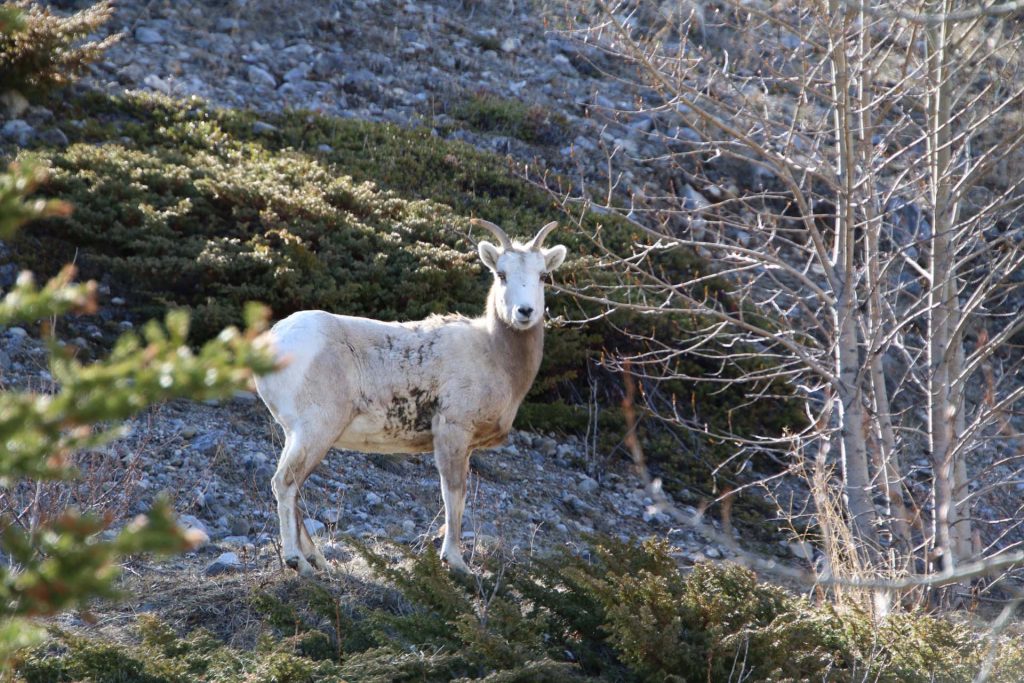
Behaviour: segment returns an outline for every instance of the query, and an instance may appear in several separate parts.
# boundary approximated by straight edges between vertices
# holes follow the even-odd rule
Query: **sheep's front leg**
[[[304,523],[299,523],[299,546],[303,554],[315,569],[325,571],[329,569],[330,565],[321,551],[316,545]]]
[[[444,417],[437,417],[434,422],[434,440],[435,462],[440,475],[442,496],[445,508],[445,531],[440,554],[453,570],[471,573],[462,556],[459,545],[469,466],[469,434],[459,426],[444,422]]]

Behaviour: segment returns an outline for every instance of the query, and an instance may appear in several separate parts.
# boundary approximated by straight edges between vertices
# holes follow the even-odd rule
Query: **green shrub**
[[[96,31],[109,20],[113,12],[111,0],[104,0],[89,8],[66,17],[53,14],[49,9],[34,2],[7,2],[0,6],[0,94],[13,89],[24,95],[41,95],[51,88],[68,84],[92,62],[99,58],[103,51],[117,40],[116,35],[97,41],[83,42],[86,36]]]
[[[539,105],[528,105],[518,100],[508,99],[490,93],[476,93],[467,100],[455,106],[452,112],[454,117],[463,121],[474,130],[514,137],[529,143],[545,145],[554,145],[562,142],[567,138],[568,128],[563,118]]]
[[[651,540],[638,546],[606,539],[597,541],[590,557],[564,553],[529,564],[498,569],[478,584],[439,584],[431,578],[436,560],[426,556],[401,569],[370,560],[411,601],[417,621],[427,617],[446,622],[459,639],[451,651],[475,654],[476,669],[486,676],[491,669],[517,671],[506,663],[506,652],[515,648],[520,662],[546,660],[572,666],[577,676],[626,681],[702,680],[849,681],[873,680],[893,683],[909,681],[969,681],[977,671],[985,651],[984,642],[968,628],[920,614],[898,614],[876,625],[864,614],[837,612],[829,606],[817,607],[774,586],[758,583],[752,572],[734,565],[697,565],[688,574],[680,571],[667,543]],[[1010,681],[1024,673],[1012,655],[1021,645],[1016,641],[1003,641],[995,677]],[[439,647],[439,626],[427,626],[415,637],[406,629],[397,643],[405,649]],[[454,618],[428,606],[438,601],[437,592],[462,594],[473,606]],[[460,602],[449,596],[440,600],[448,605]]]
[[[59,200],[44,200],[26,201],[26,196],[32,193],[40,183],[46,180],[46,172],[30,157],[25,163],[15,166],[7,173],[0,173],[0,239],[10,239],[19,227],[30,220],[55,215],[69,215],[70,206]]]
[[[350,595],[333,596],[323,587],[291,592],[283,621],[281,599],[259,599],[267,629],[257,648],[248,651],[229,647],[200,631],[183,638],[151,618],[141,621],[142,643],[135,647],[91,641],[63,634],[54,643],[36,650],[22,662],[19,673],[30,681],[80,680],[213,681],[276,676],[283,680],[416,681],[708,681],[718,683],[749,681],[856,683],[867,680],[883,683],[967,682],[974,678],[987,651],[986,640],[970,628],[920,614],[897,614],[876,625],[864,615],[815,606],[774,586],[758,583],[750,571],[730,565],[700,565],[681,573],[664,542],[648,542],[638,545],[598,539],[591,555],[561,554],[519,565],[502,565],[493,558],[488,572],[470,580],[451,576],[432,552],[401,560],[357,547],[370,565],[397,593],[378,603],[353,605]],[[991,680],[1010,683],[1024,674],[1019,637],[999,640]],[[336,614],[349,612],[366,639],[339,644]]]

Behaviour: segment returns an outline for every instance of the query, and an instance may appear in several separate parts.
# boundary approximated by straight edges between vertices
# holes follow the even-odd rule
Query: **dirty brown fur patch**
[[[436,394],[413,386],[407,395],[395,395],[386,410],[386,428],[388,432],[397,435],[405,434],[431,432],[433,419],[438,409],[438,399]]]

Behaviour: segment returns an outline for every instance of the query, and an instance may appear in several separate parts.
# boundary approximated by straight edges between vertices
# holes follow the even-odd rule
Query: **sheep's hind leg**
[[[299,545],[302,553],[310,564],[317,570],[325,571],[329,568],[329,564],[309,533],[304,524],[300,524],[299,529],[300,533],[299,538]]]
[[[277,503],[285,564],[305,576],[313,575],[313,567],[305,557],[310,554],[319,568],[326,568],[326,561],[315,547],[305,528],[298,510],[297,498],[300,487],[327,453],[333,439],[306,435],[297,431],[289,432],[272,483]],[[307,542],[310,547],[303,547]]]
[[[292,434],[286,431],[285,438],[285,443],[280,456],[277,470],[272,479],[272,489],[277,503],[282,550],[287,565],[292,566],[291,559],[299,555],[296,551],[297,541],[296,535],[297,531],[294,521],[294,515],[290,503],[291,497],[290,490],[294,485],[294,479],[288,472],[286,464],[294,460],[299,449],[298,443]],[[300,565],[296,562],[292,569],[300,570]]]

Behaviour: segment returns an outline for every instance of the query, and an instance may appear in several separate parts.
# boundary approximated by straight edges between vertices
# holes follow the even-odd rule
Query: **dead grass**
[[[273,546],[264,546],[253,555],[234,549],[246,565],[244,572],[207,577],[203,571],[222,549],[215,547],[166,562],[137,558],[126,565],[120,584],[125,599],[119,602],[107,601],[94,605],[89,615],[73,615],[56,620],[61,627],[93,637],[124,643],[136,643],[138,619],[143,614],[156,616],[182,636],[201,628],[209,631],[218,639],[234,648],[253,649],[268,626],[267,617],[254,607],[254,596],[266,593],[300,610],[308,603],[311,585],[324,589],[344,608],[355,610],[392,606],[402,599],[393,589],[377,580],[364,560],[354,553],[343,561],[335,562],[332,570],[313,579],[307,579],[283,569]],[[375,552],[389,554],[397,564],[401,560],[392,546],[368,542]]]
[[[144,475],[143,465],[148,453],[167,448],[166,444],[156,442],[151,436],[154,432],[148,426],[140,432],[145,436],[137,440],[119,440],[102,447],[74,454],[69,463],[77,473],[74,478],[57,481],[40,481],[22,480],[9,487],[0,488],[0,515],[13,520],[14,524],[26,530],[33,530],[60,516],[70,508],[106,519],[110,523],[130,517],[146,494],[139,484]],[[148,417],[150,425],[157,415],[152,411]]]

